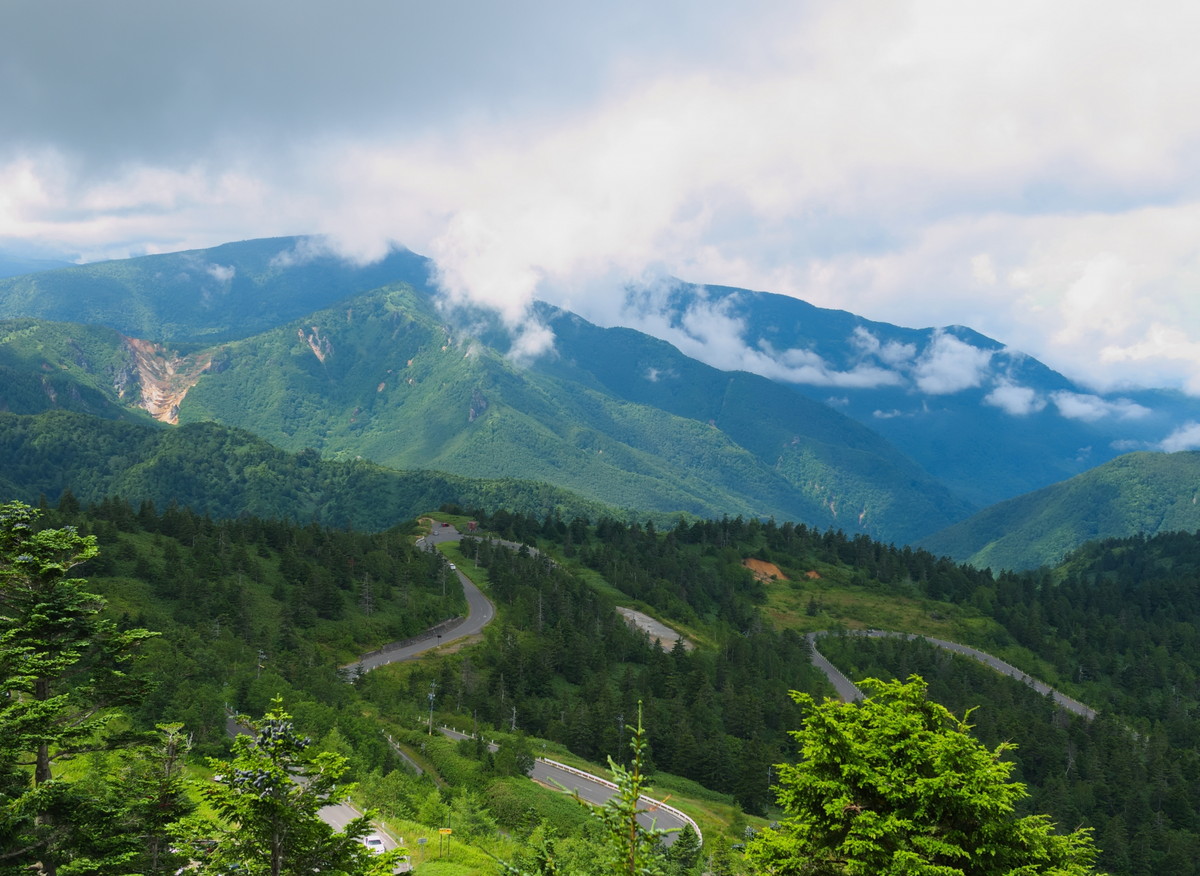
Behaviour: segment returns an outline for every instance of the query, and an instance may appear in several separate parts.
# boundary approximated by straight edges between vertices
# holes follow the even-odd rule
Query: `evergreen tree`
[[[640,804],[648,783],[648,776],[643,770],[648,757],[648,745],[641,718],[641,705],[639,701],[637,726],[627,725],[626,729],[632,734],[629,746],[633,754],[631,765],[627,769],[609,758],[609,765],[617,790],[595,813],[606,835],[605,856],[609,872],[623,876],[663,876],[665,869],[663,859],[659,849],[659,840],[665,832],[655,828],[645,828],[638,819],[639,812],[645,811]]]
[[[669,849],[667,855],[668,859],[674,868],[674,872],[688,876],[697,872],[702,852],[702,843],[700,837],[690,823],[686,823]]]
[[[404,848],[375,856],[360,841],[373,830],[369,816],[356,817],[340,832],[320,818],[319,809],[342,799],[340,782],[347,769],[345,756],[327,751],[313,753],[311,740],[298,734],[278,698],[260,722],[241,715],[238,720],[253,727],[253,735],[241,734],[235,738],[232,761],[208,760],[214,772],[213,780],[203,786],[203,795],[223,821],[216,828],[216,848],[201,863],[199,873],[223,874],[234,871],[255,876],[296,876],[318,872],[348,873],[377,876],[391,873]]]
[[[17,871],[37,863],[42,874],[55,876],[61,864],[94,855],[78,819],[69,816],[81,806],[74,798],[75,786],[56,775],[56,764],[81,754],[107,747],[111,741],[105,731],[118,706],[134,702],[141,693],[139,684],[125,673],[125,665],[138,643],[154,634],[142,629],[120,630],[102,615],[106,600],[88,591],[86,580],[66,577],[70,571],[99,553],[94,536],[82,536],[72,527],[37,530],[39,511],[20,503],[0,504],[0,871]],[[96,870],[104,870],[103,861],[97,860]]]
[[[990,751],[969,735],[970,725],[927,698],[925,682],[915,675],[906,683],[865,680],[873,695],[857,705],[828,700],[818,706],[808,695],[793,692],[794,699],[808,710],[808,719],[795,735],[802,756],[796,765],[780,765],[778,799],[788,816],[777,830],[763,830],[750,844],[747,855],[763,874],[812,874],[818,876],[991,876],[1001,874],[1079,876],[1092,873],[1096,851],[1088,830],[1058,835],[1046,816],[1015,817],[1015,804],[1026,795],[1023,784],[1007,781],[1013,765],[1000,759],[1009,746]]]

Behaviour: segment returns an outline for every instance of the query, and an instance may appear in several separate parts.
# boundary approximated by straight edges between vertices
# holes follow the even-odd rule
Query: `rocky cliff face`
[[[179,407],[187,393],[212,365],[213,351],[209,350],[187,356],[177,356],[161,345],[134,338],[126,338],[125,342],[131,354],[131,364],[136,373],[136,383],[141,396],[136,403],[161,422],[177,424]],[[128,379],[115,388],[123,399],[132,388]]]

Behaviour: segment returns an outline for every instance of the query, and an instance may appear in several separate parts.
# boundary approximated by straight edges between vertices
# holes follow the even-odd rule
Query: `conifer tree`
[[[99,553],[94,536],[82,536],[72,527],[37,529],[40,511],[16,502],[0,505],[0,873],[36,864],[45,876],[56,876],[60,864],[90,855],[72,821],[74,787],[55,773],[57,763],[109,745],[105,727],[116,714],[114,708],[135,701],[142,691],[137,683],[124,668],[138,643],[154,634],[142,629],[120,630],[102,614],[106,600],[88,590],[86,580],[68,577],[70,571]],[[96,870],[104,870],[103,861],[96,861]]]
[[[380,876],[391,873],[403,849],[375,856],[360,841],[373,830],[369,816],[356,817],[339,832],[320,817],[320,809],[345,798],[341,780],[347,769],[346,757],[329,751],[316,752],[311,740],[298,733],[278,697],[260,722],[241,715],[238,722],[250,725],[254,733],[237,735],[231,762],[209,759],[215,778],[203,786],[203,794],[222,820],[215,833],[216,849],[200,864],[199,873],[223,874],[234,871],[252,876],[296,876],[315,872],[352,873],[358,876]]]
[[[761,874],[825,876],[1088,876],[1097,854],[1087,829],[1060,835],[1045,815],[1017,816],[1014,807],[1026,794],[1023,784],[1008,781],[1013,765],[1001,759],[1010,746],[989,750],[970,736],[970,725],[927,697],[925,681],[913,675],[906,683],[869,679],[861,683],[873,693],[860,704],[827,700],[818,706],[808,694],[791,693],[809,715],[800,730],[793,733],[799,745],[800,761],[779,766],[778,801],[788,815],[778,829],[764,830],[748,845],[747,856]]]

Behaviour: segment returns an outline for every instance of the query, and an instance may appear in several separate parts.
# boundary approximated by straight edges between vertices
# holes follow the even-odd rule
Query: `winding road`
[[[614,783],[568,765],[546,758],[536,758],[528,777],[545,786],[573,793],[586,802],[595,805],[603,805],[613,794],[617,787]],[[698,836],[702,836],[699,825],[687,815],[663,802],[643,795],[639,800],[638,822],[645,828],[672,831],[662,838],[665,845],[670,845],[684,825],[690,823]],[[461,740],[471,738],[467,733],[443,726],[437,729],[449,738]],[[499,746],[494,743],[488,743],[489,751],[496,752]]]
[[[844,633],[848,635],[877,638],[921,639],[935,646],[973,659],[1003,674],[1018,680],[1031,687],[1042,695],[1049,695],[1060,708],[1090,720],[1094,719],[1098,714],[1096,710],[1068,696],[1006,662],[994,656],[973,647],[924,635],[878,630],[858,630]],[[812,652],[812,662],[825,673],[840,698],[846,701],[857,701],[863,698],[862,691],[817,650],[816,641],[819,637],[839,634],[831,631],[809,633],[805,635]]]
[[[412,659],[447,644],[479,633],[495,618],[495,607],[466,574],[454,568],[455,574],[463,588],[468,607],[467,617],[448,620],[432,628],[416,638],[391,644],[342,668],[350,678],[388,664]],[[843,634],[879,638],[922,639],[938,647],[972,658],[997,671],[1023,682],[1044,695],[1050,695],[1060,708],[1089,719],[1096,718],[1096,711],[1056,690],[1000,659],[970,646],[922,635],[880,630],[860,630]],[[547,758],[537,758],[529,778],[548,786],[564,789],[597,806],[606,802],[616,789],[615,783]],[[688,822],[700,834],[699,826],[685,814],[661,801],[643,797],[644,809],[639,812],[639,822],[646,826],[672,831],[663,838],[669,845]],[[840,698],[848,702],[861,700],[864,693],[817,649],[817,640],[824,636],[838,634],[832,631],[806,633],[814,665],[824,673]],[[434,521],[430,533],[417,540],[417,547],[433,552],[439,544],[459,541],[463,535],[453,526],[441,525]],[[346,803],[322,809],[322,817],[339,829],[359,812]],[[439,731],[452,738],[465,739],[469,736],[459,731],[443,727]],[[379,832],[388,848],[394,847],[395,840],[385,832]],[[515,548],[520,546],[509,542],[499,542]],[[492,742],[488,747],[497,750]]]
[[[467,616],[437,626],[418,637],[380,649],[343,668],[352,677],[387,664],[409,660],[449,643],[477,634],[495,618],[495,607],[464,572],[454,569],[455,573],[463,587],[468,605]],[[548,759],[537,758],[530,778],[550,787],[563,788],[594,804],[602,804],[612,796],[616,787],[611,781]],[[685,814],[661,801],[643,797],[644,808],[637,817],[644,826],[670,831],[662,840],[669,846],[683,825],[689,823],[702,836],[699,826]],[[436,550],[437,545],[461,540],[462,534],[453,526],[440,525],[434,520],[430,533],[417,540],[416,545],[425,550]],[[461,739],[468,736],[448,728],[439,728],[445,735]],[[509,547],[520,548],[519,544],[498,540],[492,540]]]

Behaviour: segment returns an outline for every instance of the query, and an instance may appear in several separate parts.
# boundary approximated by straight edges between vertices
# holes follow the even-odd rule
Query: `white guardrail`
[[[703,844],[703,837],[700,827],[692,818],[680,810],[661,801],[643,795],[639,797],[639,802],[645,802],[650,808],[645,811],[651,812],[662,810],[668,812],[692,826]],[[611,781],[599,777],[574,767],[546,758],[536,758],[540,761],[555,768],[616,790],[618,786]]]
[[[661,801],[641,795],[639,801],[644,802],[648,807],[645,811],[652,813],[659,810],[665,811],[675,816],[681,821],[691,825],[703,844],[703,835],[701,829],[695,820],[680,810]],[[609,788],[615,791],[619,788],[614,782],[549,758],[537,757],[536,760],[548,766],[579,777]],[[442,723],[438,728],[444,732],[466,738],[475,738],[471,735]],[[495,751],[499,746],[493,741],[487,743],[490,750]]]

